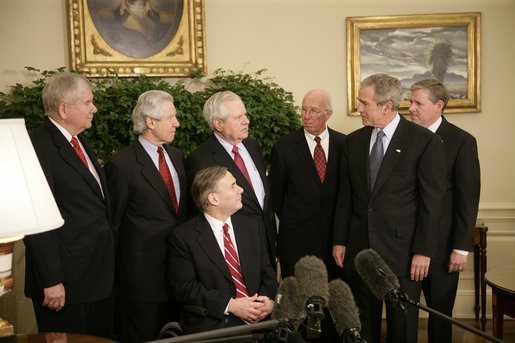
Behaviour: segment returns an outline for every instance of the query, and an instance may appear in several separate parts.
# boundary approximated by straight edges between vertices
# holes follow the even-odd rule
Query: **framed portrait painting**
[[[438,79],[447,87],[450,97],[445,113],[472,112],[480,112],[480,13],[479,12],[461,13],[360,17],[348,17],[346,21],[347,29],[347,59],[348,113],[356,116],[357,93],[361,81],[372,74],[385,73],[400,79],[404,92],[400,112],[404,114],[408,113],[409,103],[409,90],[412,84],[420,80],[430,78]]]
[[[114,74],[124,77],[142,76],[185,77],[195,72],[206,73],[206,59],[204,27],[204,11],[203,0],[67,0],[69,52],[71,70],[83,72],[92,77],[102,77]]]

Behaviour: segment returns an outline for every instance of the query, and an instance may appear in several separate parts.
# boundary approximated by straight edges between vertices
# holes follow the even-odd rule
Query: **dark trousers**
[[[355,270],[344,269],[344,280],[349,284],[360,312],[361,330],[361,337],[369,343],[380,343],[381,339],[381,322],[383,302],[377,299],[360,276]],[[418,330],[418,308],[406,304],[406,313],[396,305],[386,302],[387,342],[392,343],[412,343],[417,342]],[[400,286],[400,290],[405,293],[413,300],[418,301],[421,293],[421,283],[412,281],[407,278],[399,278]]]
[[[66,302],[64,307],[59,311],[51,310],[43,306],[43,295],[32,298],[33,307],[34,309],[39,332],[56,332],[84,334],[108,338],[112,338],[113,324],[113,299],[112,297],[99,301],[87,303],[74,303]]]
[[[171,302],[135,302],[126,300],[122,298],[120,300],[120,340],[124,343],[140,343],[146,341],[156,340],[161,328],[167,323],[173,320],[177,320],[179,318],[173,315],[173,306]]]
[[[448,273],[447,270],[448,267],[443,265],[431,265],[428,277],[423,280],[422,285],[423,292],[425,297],[427,306],[435,310],[452,317],[452,313],[455,301],[459,278],[459,273]],[[452,324],[442,319],[430,314],[428,322],[428,343],[452,343]]]

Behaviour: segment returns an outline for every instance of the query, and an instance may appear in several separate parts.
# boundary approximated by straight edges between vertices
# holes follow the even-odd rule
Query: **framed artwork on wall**
[[[347,102],[349,115],[357,115],[356,107],[357,103],[356,98],[360,83],[365,78],[376,73],[386,73],[399,79],[405,91],[399,112],[406,114],[409,106],[409,90],[412,84],[422,79],[433,78],[442,81],[449,91],[450,97],[445,113],[480,112],[480,22],[481,14],[477,12],[468,13],[458,13],[382,16],[366,17],[348,17],[346,21],[347,31]]]
[[[124,77],[132,77],[142,75],[168,77],[186,77],[195,72],[206,73],[206,55],[204,26],[204,7],[203,0],[67,0],[68,38],[70,65],[71,70],[83,72],[92,77],[103,77],[114,74]]]

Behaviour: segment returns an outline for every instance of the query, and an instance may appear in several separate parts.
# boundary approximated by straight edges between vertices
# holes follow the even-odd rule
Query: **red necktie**
[[[239,169],[247,180],[251,187],[253,187],[250,176],[246,167],[243,159],[239,153],[238,147],[234,145],[232,151],[234,155],[234,161],[238,167]]]
[[[324,151],[322,145],[320,144],[321,138],[317,136],[313,139],[317,142],[315,149],[314,150],[314,162],[319,176],[322,183],[324,182],[326,171],[326,159]]]
[[[229,226],[225,223],[223,227],[224,239],[224,253],[226,262],[232,277],[234,283],[236,288],[236,296],[237,298],[249,296],[244,280],[241,269],[237,252],[233,245],[229,232]]]
[[[89,166],[86,158],[82,149],[81,148],[77,138],[72,136],[71,143],[75,151],[86,167],[89,169]]]
[[[159,168],[159,172],[167,188],[175,210],[177,213],[178,209],[177,199],[176,195],[174,185],[169,168],[168,168],[162,147],[158,147],[158,151],[159,157],[158,162]]]

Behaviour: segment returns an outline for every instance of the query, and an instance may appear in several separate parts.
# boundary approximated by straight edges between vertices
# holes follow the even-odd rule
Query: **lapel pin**
[[[399,153],[402,151],[400,149],[396,149],[396,152]]]

